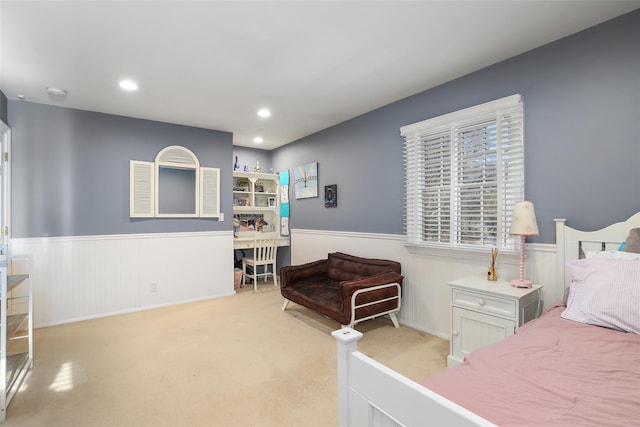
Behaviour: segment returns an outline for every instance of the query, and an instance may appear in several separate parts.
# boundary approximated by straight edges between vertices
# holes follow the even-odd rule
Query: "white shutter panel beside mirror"
[[[154,185],[155,163],[149,162],[130,160],[130,217],[154,217],[154,192],[155,194]]]
[[[200,167],[200,217],[220,217],[220,169],[216,168]]]

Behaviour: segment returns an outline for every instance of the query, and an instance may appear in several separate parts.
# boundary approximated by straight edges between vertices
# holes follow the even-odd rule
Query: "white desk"
[[[253,237],[234,237],[234,249],[252,249],[254,240]],[[290,246],[290,238],[281,236],[278,241],[278,246]]]

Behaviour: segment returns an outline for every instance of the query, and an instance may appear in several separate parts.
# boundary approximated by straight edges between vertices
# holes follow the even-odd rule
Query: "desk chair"
[[[242,283],[243,287],[246,283],[247,274],[252,278],[254,286],[254,290],[257,290],[257,280],[260,276],[264,277],[265,283],[268,275],[273,276],[274,286],[278,286],[277,282],[276,267],[277,246],[279,237],[278,233],[268,233],[256,232],[254,235],[253,250],[253,257],[244,257],[242,261],[243,278]],[[264,272],[258,273],[258,266],[262,266]],[[246,270],[249,265],[252,271],[250,275]],[[269,264],[271,267],[271,271],[269,271]]]

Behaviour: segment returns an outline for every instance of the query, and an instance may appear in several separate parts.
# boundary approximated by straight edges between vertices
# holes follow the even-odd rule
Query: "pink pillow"
[[[572,278],[567,307],[560,316],[566,319],[588,324],[610,328],[622,331],[640,334],[640,260],[600,258],[587,258],[568,262]]]

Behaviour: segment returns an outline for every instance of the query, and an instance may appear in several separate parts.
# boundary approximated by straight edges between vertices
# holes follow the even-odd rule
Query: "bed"
[[[556,247],[558,288],[557,303],[548,308],[540,317],[522,326],[515,335],[504,341],[475,351],[463,363],[435,375],[418,384],[357,351],[357,343],[363,334],[347,327],[332,333],[337,343],[339,426],[554,426],[627,426],[640,424],[640,262],[640,228],[640,212],[627,220],[596,231],[583,232],[567,226],[565,220],[556,220]]]

